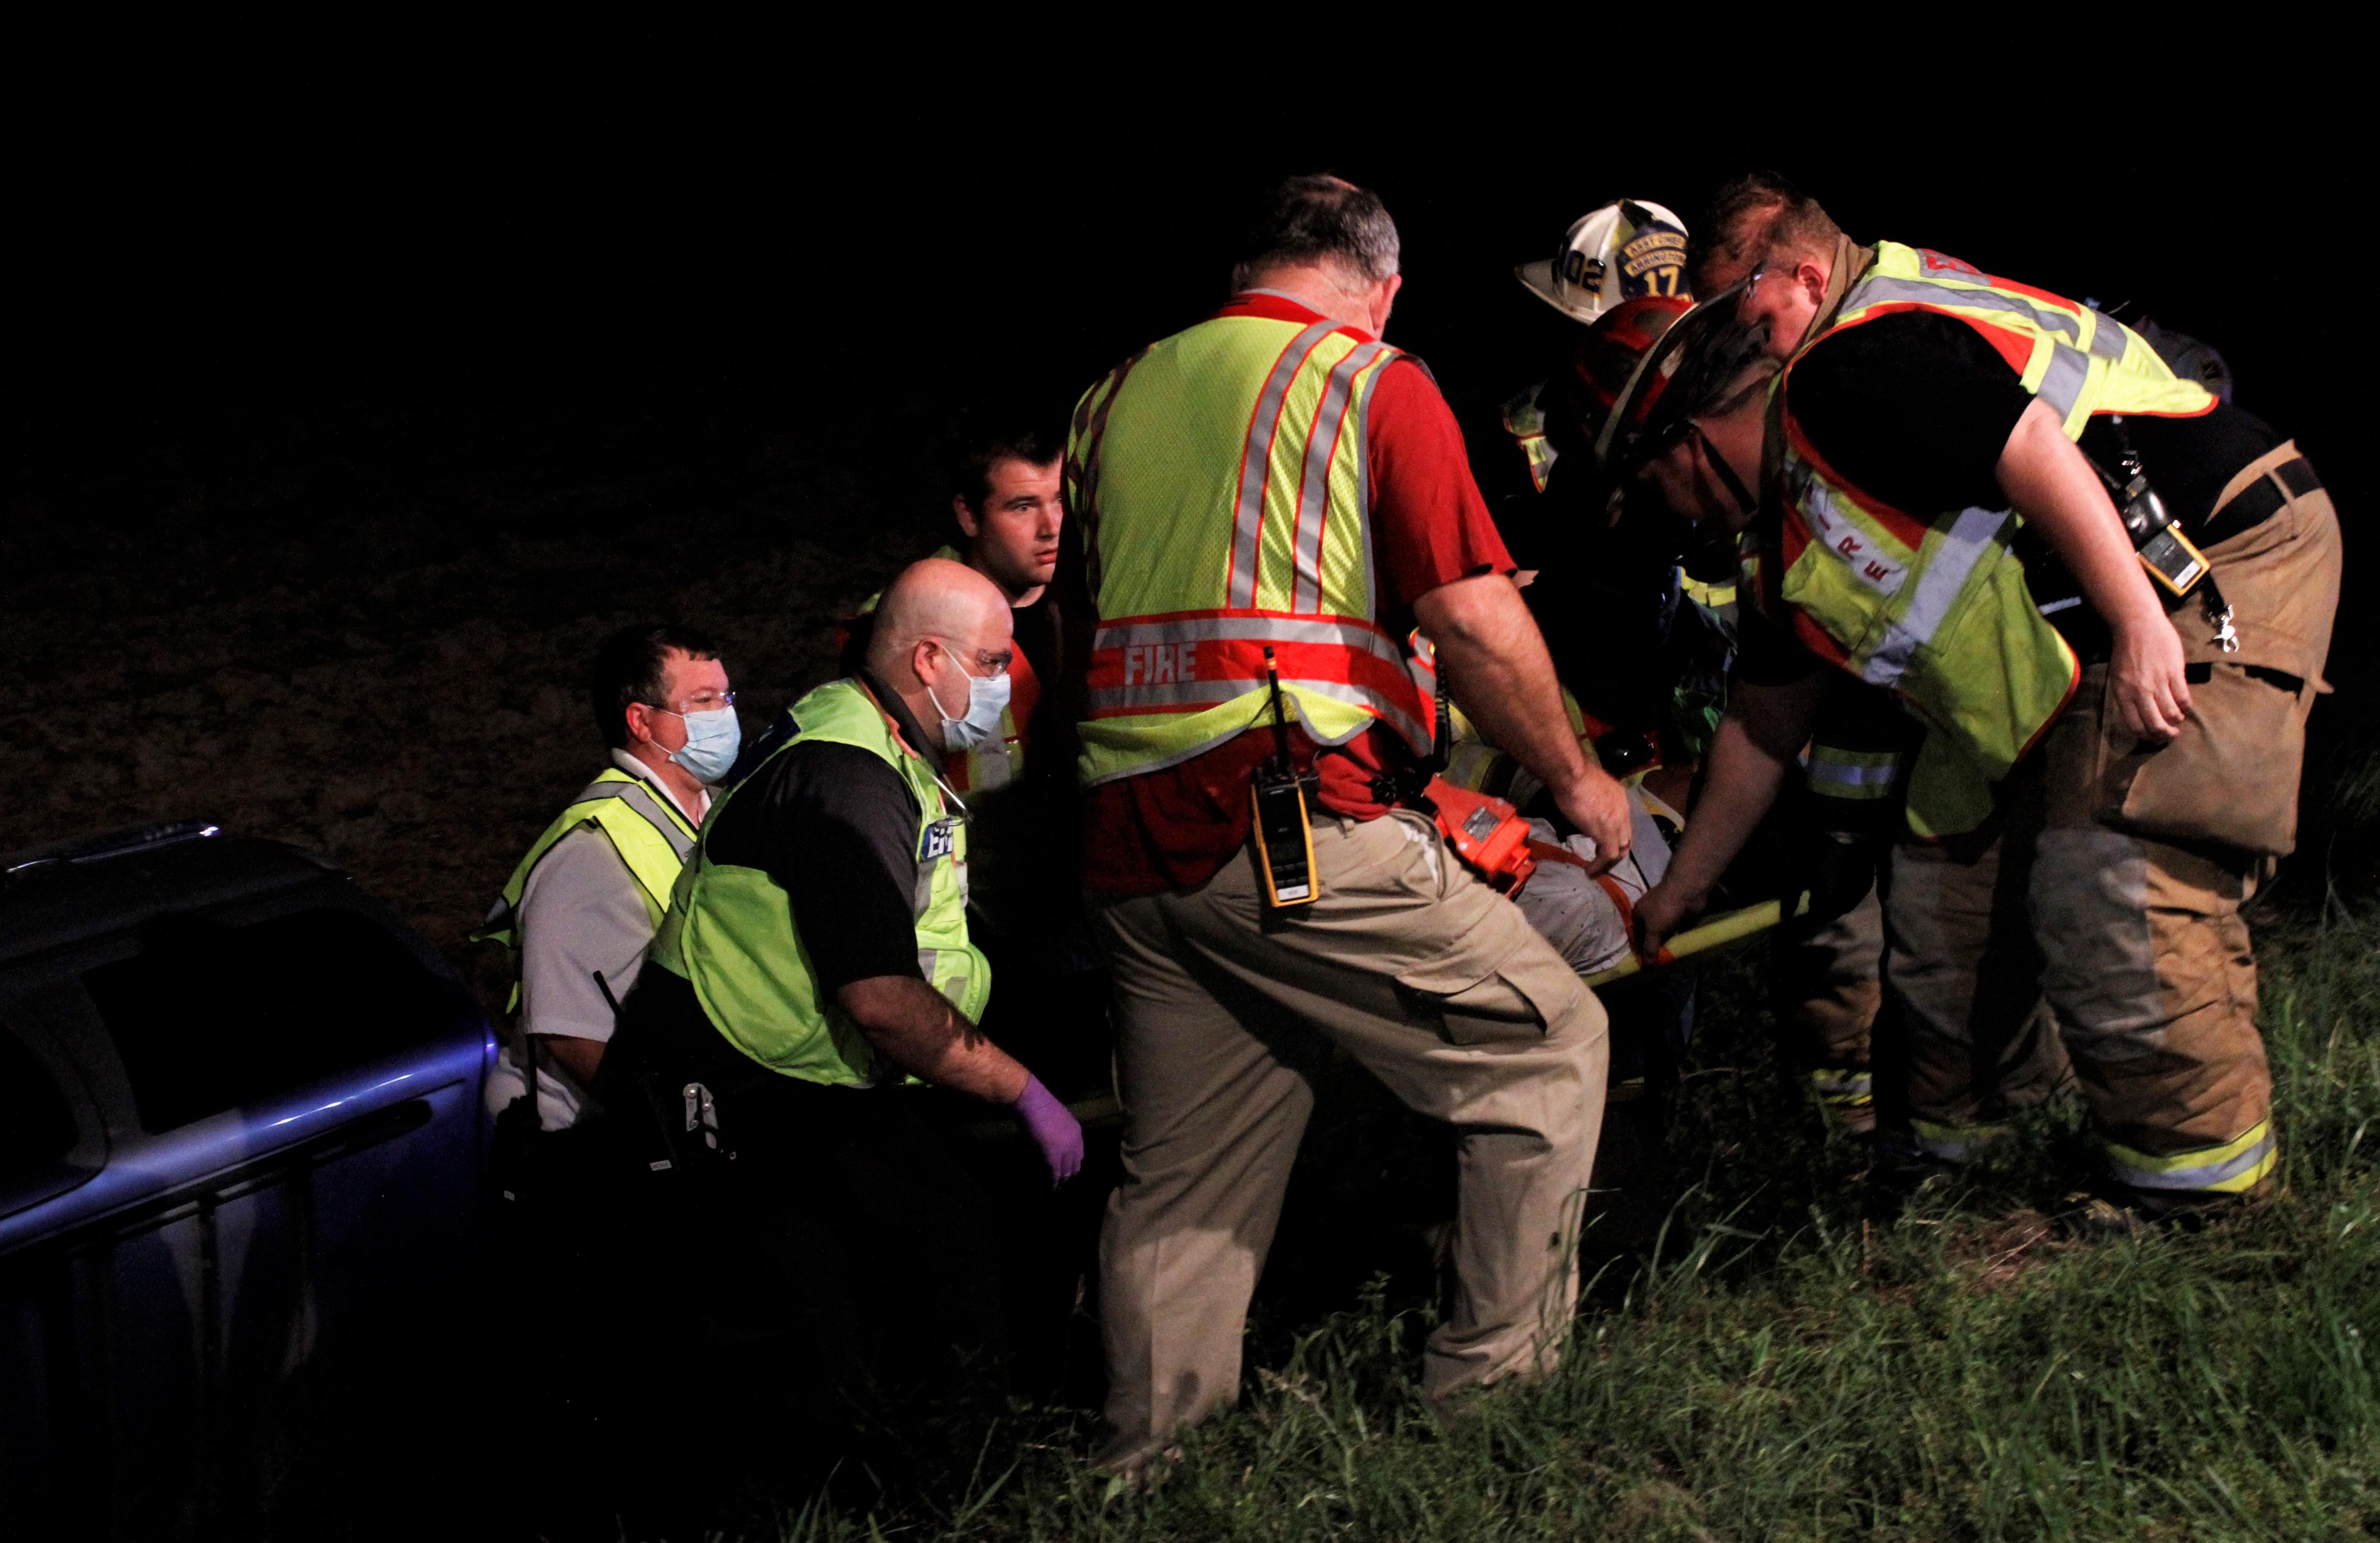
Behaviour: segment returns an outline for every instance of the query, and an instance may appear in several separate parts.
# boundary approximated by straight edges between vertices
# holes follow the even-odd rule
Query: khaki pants
[[[1577,1230],[1602,1112],[1608,1057],[1605,1015],[1597,1002],[1513,906],[1457,864],[1427,819],[1400,812],[1366,824],[1322,816],[1313,831],[1320,898],[1282,920],[1266,915],[1245,853],[1197,892],[1106,902],[1095,920],[1114,976],[1120,1091],[1126,1110],[1123,1183],[1111,1200],[1101,1245],[1103,1332],[1110,1373],[1111,1461],[1133,1462],[1237,1391],[1246,1308],[1271,1239],[1313,1093],[1295,1066],[1325,1036],[1373,1072],[1404,1103],[1461,1131],[1454,1309],[1426,1346],[1425,1390],[1433,1399],[1551,1364],[1574,1307]]]

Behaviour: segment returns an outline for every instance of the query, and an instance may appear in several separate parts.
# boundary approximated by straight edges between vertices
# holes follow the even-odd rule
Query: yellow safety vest
[[[1432,742],[1433,678],[1382,626],[1366,482],[1366,402],[1397,350],[1328,319],[1309,323],[1227,313],[1155,344],[1094,385],[1077,404],[1064,471],[1070,509],[1081,524],[1089,584],[1101,621],[1092,643],[1078,773],[1087,786],[1175,764],[1268,721],[1265,646],[1275,648],[1285,703],[1317,743],[1340,744],[1383,721],[1423,754]]]
[[[857,1026],[818,982],[808,944],[798,934],[788,895],[763,871],[712,861],[707,838],[747,780],[719,798],[695,851],[679,876],[673,901],[650,951],[650,963],[687,980],[713,1027],[752,1060],[791,1078],[831,1085],[871,1086],[877,1076],[876,1054]],[[970,1021],[979,1019],[991,990],[990,964],[970,940],[965,915],[967,842],[965,814],[947,805],[931,766],[900,739],[891,719],[856,680],[843,679],[820,687],[794,705],[800,731],[771,753],[771,760],[796,744],[815,741],[851,745],[877,754],[899,772],[918,809],[913,911],[920,971]]]
[[[2018,523],[2010,510],[1971,509],[1922,515],[1888,506],[1828,466],[1794,420],[1790,399],[1793,368],[1819,341],[1881,316],[1910,310],[1936,311],[1970,324],[2019,371],[2024,386],[2061,413],[2068,434],[2078,437],[2093,415],[2194,416],[2211,410],[2216,400],[2201,387],[2177,379],[2145,341],[2090,307],[1982,272],[1954,258],[1888,242],[1846,293],[1832,320],[1787,367],[1778,387],[1780,598],[1791,607],[1796,633],[1819,656],[1864,681],[1899,692],[1930,729],[1909,774],[1908,825],[1921,838],[1972,830],[1989,814],[1995,786],[2062,711],[2080,672],[2073,652],[2039,614],[2009,545]]]
[[[1502,426],[1524,453],[1534,488],[1542,494],[1548,486],[1550,470],[1560,452],[1549,441],[1546,428],[1546,416],[1538,401],[1546,384],[1540,381],[1504,403],[1501,412]]]
[[[614,766],[602,772],[547,826],[515,868],[487,922],[470,935],[473,942],[497,941],[506,948],[516,976],[509,1005],[516,1009],[519,999],[520,904],[531,872],[564,837],[583,826],[599,831],[608,838],[635,880],[651,923],[658,929],[686,857],[694,849],[696,831],[673,802],[655,788]]]

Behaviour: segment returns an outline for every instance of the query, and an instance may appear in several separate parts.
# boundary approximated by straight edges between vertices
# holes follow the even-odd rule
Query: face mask
[[[953,717],[943,710],[938,694],[929,688],[929,694],[941,720],[941,733],[946,749],[962,752],[974,748],[999,731],[1002,717],[1011,699],[1012,683],[1008,674],[989,677],[968,677],[968,705],[963,717]]]
[[[740,749],[740,723],[733,708],[722,708],[680,715],[687,731],[687,743],[682,748],[669,753],[669,758],[706,785],[716,783],[731,770]]]

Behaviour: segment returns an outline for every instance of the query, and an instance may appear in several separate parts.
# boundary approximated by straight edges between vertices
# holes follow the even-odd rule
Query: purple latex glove
[[[1012,1106],[1040,1151],[1053,1176],[1053,1188],[1074,1176],[1081,1169],[1086,1147],[1080,1125],[1068,1109],[1034,1076],[1028,1073],[1027,1083]]]

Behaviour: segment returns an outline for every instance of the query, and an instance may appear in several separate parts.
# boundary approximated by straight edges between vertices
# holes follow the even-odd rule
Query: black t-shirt
[[[1938,313],[1918,311],[1889,315],[1829,334],[1794,364],[1788,385],[1790,409],[1815,451],[1837,473],[1864,492],[1924,519],[1965,509],[2006,507],[1996,467],[2017,421],[2032,400],[2016,369],[1971,326]],[[2187,530],[2204,520],[2225,484],[2244,465],[2280,442],[2279,435],[2246,411],[2220,403],[2212,413],[2192,418],[2127,417],[2122,427],[2153,485]],[[2028,591],[2085,660],[2107,656],[2107,632],[2063,565],[2035,534],[2021,530],[2013,547],[2025,567]],[[1741,628],[1739,673],[1755,683],[1775,684],[1800,678],[1816,666],[1785,630],[1747,614]],[[2094,417],[2079,442],[2086,454],[2112,473],[2121,462],[2118,430],[2106,417]]]
[[[794,745],[761,765],[720,812],[705,838],[710,861],[761,870],[789,894],[795,928],[806,945],[821,987],[830,992],[854,981],[884,976],[920,977],[912,902],[918,876],[917,849],[920,811],[901,775],[879,755],[855,746],[811,741]],[[926,742],[899,699],[880,694],[912,745]]]
[[[1046,690],[1057,680],[1061,662],[1057,657],[1059,647],[1055,604],[1050,596],[1054,586],[1045,586],[1040,597],[1028,606],[1011,609],[1014,647],[1024,656]]]

